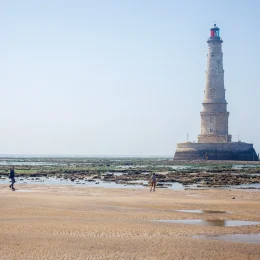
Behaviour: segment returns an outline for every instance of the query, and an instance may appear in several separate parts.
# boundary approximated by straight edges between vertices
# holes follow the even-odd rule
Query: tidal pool
[[[126,188],[137,189],[146,188],[146,190],[149,185],[147,180],[139,180],[129,181],[129,183],[121,183],[120,181],[116,182],[110,181],[112,182],[106,181],[104,181],[97,179],[89,181],[90,180],[82,179],[83,180],[75,179],[76,180],[72,181],[68,179],[52,177],[45,178],[47,177],[27,177],[29,178],[21,177],[17,177],[16,179],[16,183],[17,187],[21,184],[27,184],[50,185],[66,185],[90,187],[94,187],[115,188]],[[182,184],[175,182],[177,183],[163,183],[163,188],[166,188],[174,190],[184,190],[184,186]],[[0,180],[0,184],[8,184],[10,183],[10,179],[8,178],[1,178]],[[158,187],[156,188],[160,188],[162,187]]]
[[[226,235],[216,236],[212,237],[212,238],[220,240],[230,241],[235,242],[242,242],[249,243],[260,244],[260,234],[236,234],[232,235]]]
[[[206,210],[174,210],[177,212],[189,213],[193,213],[204,214],[202,213],[207,214],[218,214],[225,213],[229,213],[231,212],[222,211]]]
[[[93,180],[83,179],[76,179],[72,182],[69,178],[45,177],[16,177],[16,186],[22,183],[27,184],[31,184],[54,185],[78,185],[95,187],[116,188],[147,188],[149,185],[147,180],[131,180],[127,182],[118,180],[117,182],[111,181],[111,182],[98,179]],[[157,188],[162,188],[174,190],[185,190],[194,189],[198,190],[203,189],[243,189],[253,191],[259,191],[260,187],[260,183],[243,185],[231,186],[227,186],[218,188],[212,187],[204,187],[200,188],[195,184],[186,186],[181,183],[175,182],[158,182]],[[0,184],[5,184],[10,183],[10,179],[6,177],[0,177]],[[192,212],[195,213],[209,213],[205,211],[203,212]],[[199,196],[197,195],[188,195],[191,196]]]
[[[65,166],[68,164],[64,163],[53,162],[37,161],[23,161],[5,160],[0,160],[0,166]]]
[[[238,242],[254,244],[260,244],[260,234],[228,234],[228,235],[210,236],[195,236],[195,238],[207,238],[226,241],[234,242]]]
[[[184,220],[154,220],[152,221],[159,222],[167,223],[180,224],[196,225],[205,226],[214,226],[229,227],[240,226],[255,225],[259,225],[260,223],[260,222],[250,221],[231,220],[218,220],[220,219],[212,220],[193,219],[186,219]]]

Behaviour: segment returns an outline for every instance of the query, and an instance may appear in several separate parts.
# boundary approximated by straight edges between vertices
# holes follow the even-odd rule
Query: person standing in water
[[[9,178],[11,179],[11,185],[9,185],[10,189],[11,187],[13,191],[15,190],[14,186],[15,180],[15,173],[14,168],[13,166],[10,170],[10,174]]]
[[[155,190],[156,182],[157,182],[155,173],[152,174],[154,175],[152,175],[150,180],[151,182],[151,186],[150,191],[152,191],[152,188],[154,192]]]

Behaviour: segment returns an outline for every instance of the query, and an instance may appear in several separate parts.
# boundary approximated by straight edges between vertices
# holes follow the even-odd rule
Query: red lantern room
[[[210,37],[220,37],[219,32],[220,29],[215,25],[217,24],[214,24],[214,27],[210,29]]]

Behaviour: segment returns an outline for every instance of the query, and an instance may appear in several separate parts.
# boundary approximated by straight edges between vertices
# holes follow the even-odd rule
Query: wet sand
[[[11,192],[7,185],[0,185],[0,260],[21,259],[32,260],[44,259],[183,259],[260,259],[260,245],[236,242],[230,242],[205,238],[195,238],[199,236],[234,234],[260,234],[260,225],[233,227],[186,225],[173,223],[154,222],[150,220],[182,219],[227,220],[241,220],[260,221],[260,191],[241,190],[189,190],[179,191],[159,189],[155,192],[149,192],[149,189],[120,189],[90,188],[71,186],[58,186],[24,185],[17,184],[18,191]],[[205,213],[201,214],[184,212],[178,212],[174,210],[200,210],[227,211],[227,213]]]

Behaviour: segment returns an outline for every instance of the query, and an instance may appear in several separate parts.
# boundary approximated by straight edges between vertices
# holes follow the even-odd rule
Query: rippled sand
[[[149,220],[164,219],[224,219],[260,221],[260,192],[239,190],[240,191],[216,190],[178,191],[157,189],[157,192],[151,192],[147,189],[115,189],[72,187],[55,187],[35,185],[15,185],[19,190],[15,192],[10,191],[7,185],[0,185],[0,259],[6,260],[15,259],[35,260],[40,259],[146,259],[254,259],[260,259],[260,244],[252,244],[228,242],[210,239],[194,238],[194,236],[209,235],[260,233],[260,225],[235,227],[201,226],[153,222]],[[175,212],[182,209],[193,209],[223,211],[232,212],[219,214],[203,214]]]

